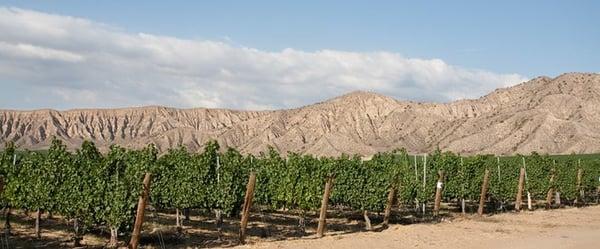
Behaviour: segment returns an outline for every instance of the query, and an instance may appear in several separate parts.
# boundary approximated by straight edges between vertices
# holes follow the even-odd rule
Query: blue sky
[[[256,50],[268,57],[270,52],[284,56],[286,48],[323,58],[319,51],[347,52],[362,55],[379,52],[392,54],[405,59],[420,59],[436,63],[438,59],[446,65],[473,73],[495,74],[499,77],[487,83],[485,78],[471,78],[460,73],[455,79],[436,83],[440,87],[418,81],[432,80],[431,76],[392,77],[399,68],[395,67],[381,73],[378,79],[391,78],[388,83],[374,84],[367,82],[361,88],[354,84],[339,85],[326,83],[331,90],[313,94],[304,88],[298,97],[291,96],[296,90],[287,86],[283,74],[264,79],[282,88],[272,93],[282,95],[289,94],[285,98],[268,100],[261,96],[254,96],[239,103],[226,103],[224,93],[216,93],[235,86],[250,89],[239,94],[263,92],[253,87],[261,83],[240,83],[245,79],[261,82],[260,76],[271,72],[255,71],[250,75],[238,65],[218,65],[214,67],[241,76],[237,81],[226,82],[213,89],[188,97],[207,101],[176,102],[181,96],[169,96],[173,101],[155,101],[155,94],[134,97],[139,101],[121,101],[131,96],[121,96],[111,104],[97,102],[53,99],[20,104],[0,102],[0,108],[37,108],[46,106],[54,108],[93,107],[112,107],[130,105],[161,104],[182,107],[191,107],[203,104],[211,107],[250,108],[281,108],[292,107],[352,90],[372,90],[399,98],[444,102],[462,98],[477,97],[494,88],[517,83],[521,80],[541,75],[555,76],[570,71],[598,72],[600,67],[600,2],[596,1],[452,1],[422,1],[417,2],[387,1],[170,1],[73,1],[0,1],[0,7],[64,18],[75,17],[94,23],[94,27],[118,34],[134,37],[145,34],[187,41],[208,41],[226,45],[226,50],[241,48]],[[121,75],[112,79],[95,79],[92,73],[69,79],[63,77],[53,78],[57,70],[75,70],[72,66],[53,66],[46,76],[35,80],[48,82],[45,87],[65,90],[56,95],[69,95],[83,89],[92,95],[108,90],[87,88],[79,83],[70,83],[65,81],[87,81],[96,86],[101,82],[111,81],[111,87],[129,84],[151,84],[148,79],[135,79]],[[43,35],[36,29],[30,29],[31,37],[16,36],[7,38],[6,45],[29,44],[36,48],[46,48],[59,51],[72,51],[67,48],[94,45],[89,43],[70,43],[62,38],[42,44],[37,40],[26,40],[35,35]],[[12,84],[24,94],[28,84],[42,84],[26,78],[12,75],[0,78],[0,84]],[[484,85],[472,93],[464,94],[447,92],[454,86],[459,86],[462,81],[476,81]],[[192,91],[206,88],[206,83],[192,82],[180,87]],[[419,90],[447,91],[441,95],[413,96]],[[10,66],[11,71],[32,69],[31,63]],[[221,60],[239,60],[239,55],[227,54]],[[207,65],[199,64],[190,72],[202,71]],[[372,78],[355,76],[353,80],[377,81]],[[89,61],[96,55],[86,54],[84,58]],[[247,63],[254,64],[249,57],[242,56]],[[299,69],[294,63],[286,71]],[[464,89],[472,89],[472,85],[466,84]],[[361,63],[374,59],[368,56]],[[30,16],[19,17],[34,21]],[[32,94],[29,99],[40,98]],[[105,53],[117,53],[111,49]],[[397,65],[404,63],[399,58]],[[335,72],[321,72],[331,75]]]

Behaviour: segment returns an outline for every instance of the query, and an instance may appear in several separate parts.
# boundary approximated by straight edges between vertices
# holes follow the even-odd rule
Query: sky
[[[90,1],[84,0],[26,1],[0,1],[0,109],[39,109],[106,108],[157,105],[185,108],[200,107],[246,109],[273,109],[298,107],[357,90],[373,91],[403,100],[444,102],[479,97],[497,88],[511,86],[541,75],[553,77],[566,72],[599,72],[600,65],[600,1],[464,1],[171,1]]]

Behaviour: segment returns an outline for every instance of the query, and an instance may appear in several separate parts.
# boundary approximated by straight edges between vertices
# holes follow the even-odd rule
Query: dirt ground
[[[163,213],[148,212],[142,233],[141,248],[308,248],[312,249],[327,248],[511,248],[600,248],[600,206],[590,206],[583,208],[565,208],[546,211],[541,209],[531,212],[526,211],[521,213],[510,212],[481,217],[474,215],[463,216],[458,213],[444,213],[441,221],[424,220],[411,216],[412,212],[396,212],[391,226],[386,229],[380,226],[381,216],[372,213],[374,232],[365,232],[361,213],[349,213],[331,209],[328,215],[328,230],[324,238],[315,238],[316,214],[308,214],[306,218],[306,231],[302,234],[298,228],[298,215],[284,212],[266,213],[254,212],[249,223],[247,245],[240,245],[238,241],[239,221],[236,217],[224,219],[222,238],[218,240],[214,219],[211,215],[192,212],[191,219],[184,222],[183,233],[177,233],[174,224],[175,217],[171,212]],[[26,216],[20,211],[15,211],[12,220],[12,234],[9,240],[9,248],[72,248],[70,225],[59,217],[51,219],[44,218],[42,222],[42,239],[34,238],[32,215]],[[93,231],[86,234],[83,241],[84,248],[103,248],[108,240],[108,234],[104,231]],[[5,236],[1,236],[2,248],[6,248]],[[121,237],[123,247],[128,238]]]
[[[389,229],[378,232],[364,232],[352,234],[328,236],[318,239],[313,237],[284,241],[256,243],[244,246],[240,248],[308,248],[312,249],[327,248],[490,248],[494,249],[511,248],[600,248],[600,206],[594,206],[583,208],[570,208],[548,211],[539,210],[534,212],[506,213],[481,218],[476,216],[458,217],[435,224],[392,225]]]

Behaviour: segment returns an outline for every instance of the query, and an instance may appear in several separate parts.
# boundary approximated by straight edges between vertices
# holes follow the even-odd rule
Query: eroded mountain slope
[[[112,143],[130,147],[141,147],[153,142],[163,151],[173,146],[184,145],[193,150],[199,150],[205,142],[211,139],[217,139],[223,147],[235,147],[246,153],[258,153],[271,146],[282,152],[290,151],[320,155],[338,155],[342,153],[369,155],[381,151],[404,147],[411,152],[426,152],[437,148],[463,153],[497,153],[501,154],[526,153],[533,151],[552,153],[585,153],[600,152],[600,74],[569,73],[555,78],[540,77],[516,86],[497,90],[478,99],[457,101],[445,104],[423,103],[400,101],[385,96],[367,92],[354,92],[320,103],[295,109],[270,111],[239,111],[220,109],[179,109],[160,107],[62,111],[48,110],[22,111],[0,110],[0,141],[15,141],[21,148],[42,149],[47,147],[53,135],[66,141],[69,147],[77,148],[83,140],[92,140],[105,151]]]

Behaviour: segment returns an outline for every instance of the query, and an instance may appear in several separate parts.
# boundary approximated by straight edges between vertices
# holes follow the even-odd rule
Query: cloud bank
[[[351,52],[328,50],[309,52],[291,49],[273,52],[238,46],[218,41],[181,39],[174,37],[128,32],[115,27],[85,19],[13,8],[0,8],[0,84],[3,90],[0,94],[0,108],[15,108],[24,109],[45,107],[62,109],[86,107],[119,107],[149,105],[164,105],[178,107],[211,107],[245,109],[269,109],[298,107],[356,90],[367,90],[406,100],[445,102],[463,98],[476,98],[496,88],[514,85],[527,79],[519,74],[502,74],[450,65],[439,59],[406,58],[397,53],[385,52]]]

